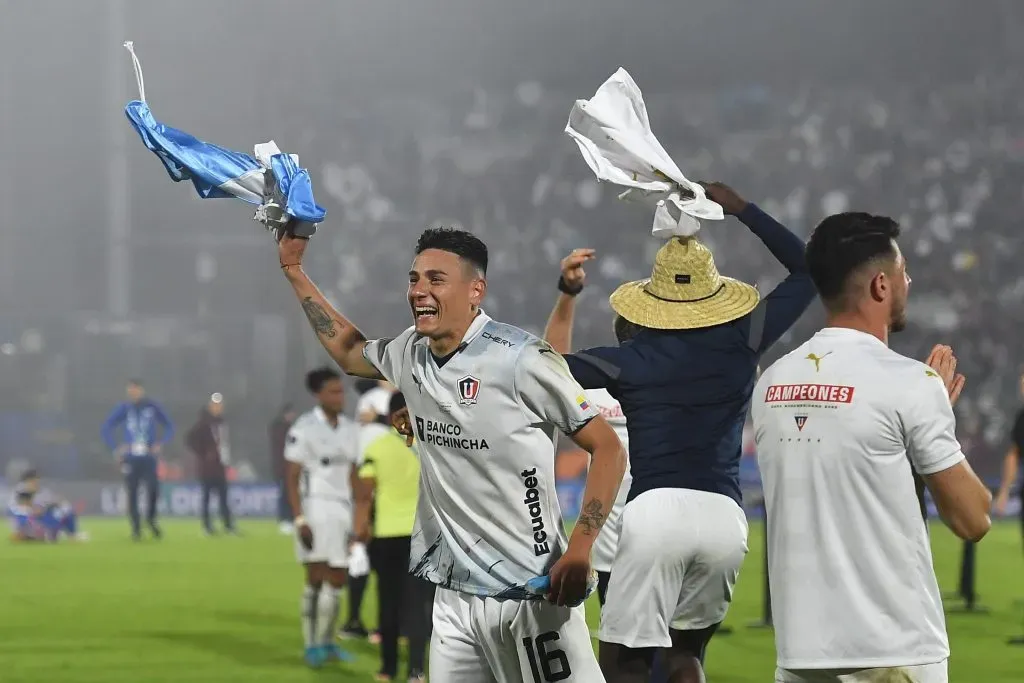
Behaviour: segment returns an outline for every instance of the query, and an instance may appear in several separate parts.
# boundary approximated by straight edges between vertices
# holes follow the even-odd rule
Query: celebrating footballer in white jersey
[[[948,643],[940,594],[933,567],[928,534],[921,518],[911,469],[922,475],[944,521],[960,537],[977,541],[988,531],[990,494],[966,461],[956,438],[952,407],[963,386],[963,377],[955,374],[956,361],[948,347],[936,347],[926,365],[888,349],[888,334],[902,329],[910,279],[896,241],[898,226],[889,218],[855,213],[830,216],[816,228],[806,248],[808,266],[829,315],[828,327],[763,372],[754,393],[752,411],[767,512],[769,575],[777,652],[776,682],[789,683],[874,681],[897,671],[918,683],[946,683]]]
[[[326,368],[309,372],[306,379],[307,389],[317,398],[318,404],[314,409],[300,416],[289,430],[283,455],[288,463],[287,490],[292,508],[295,512],[296,556],[306,569],[306,580],[301,605],[301,612],[306,662],[315,668],[331,658],[342,659],[347,657],[333,642],[339,607],[339,593],[347,579],[348,553],[354,518],[353,503],[359,461],[358,442],[358,425],[341,414],[344,405],[341,379],[336,371]]]
[[[348,374],[389,380],[405,395],[421,460],[421,490],[410,565],[413,572],[437,584],[429,666],[432,678],[449,683],[570,681],[580,683],[602,682],[581,604],[592,584],[590,554],[621,483],[626,458],[616,434],[588,401],[559,354],[546,343],[517,328],[493,321],[479,307],[486,291],[487,248],[480,240],[463,230],[426,230],[420,237],[409,278],[408,299],[416,324],[395,339],[370,342],[329,304],[300,268],[306,240],[283,234],[278,245],[281,264],[323,346]],[[569,540],[565,535],[554,485],[554,450],[549,428],[557,427],[592,455],[582,513]]]

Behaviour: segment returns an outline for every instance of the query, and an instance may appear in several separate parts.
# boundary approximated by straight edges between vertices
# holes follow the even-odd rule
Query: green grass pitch
[[[242,521],[243,538],[203,538],[195,521],[165,521],[166,539],[132,544],[122,520],[84,520],[83,527],[93,535],[90,543],[43,546],[0,543],[0,682],[11,683],[250,683],[257,680],[284,683],[320,680],[369,681],[378,664],[376,648],[367,644],[347,645],[359,658],[351,664],[331,664],[316,672],[302,665],[297,613],[302,574],[294,562],[291,538],[281,536],[270,522]],[[1008,647],[1005,638],[1024,632],[1024,556],[1016,523],[998,524],[979,547],[979,593],[990,614],[949,614],[948,621],[952,644],[951,681],[975,683],[1010,683],[1024,680],[1024,647]],[[709,650],[708,677],[714,683],[752,683],[772,680],[774,651],[771,633],[746,627],[759,617],[761,594],[761,527],[751,528],[751,548],[727,622],[735,632],[715,639]],[[955,589],[960,545],[945,529],[935,525],[933,543],[940,582],[945,592]],[[372,588],[363,612],[368,626],[375,621],[375,595]],[[590,606],[591,623],[596,625],[596,603]]]

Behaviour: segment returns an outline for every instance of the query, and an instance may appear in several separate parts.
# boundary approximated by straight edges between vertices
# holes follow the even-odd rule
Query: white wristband
[[[294,518],[293,522],[296,527],[305,525],[306,521],[304,515],[299,515]]]

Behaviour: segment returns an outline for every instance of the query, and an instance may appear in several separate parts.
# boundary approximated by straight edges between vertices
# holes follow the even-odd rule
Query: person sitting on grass
[[[69,502],[57,499],[40,487],[40,478],[36,470],[30,469],[21,476],[8,507],[8,515],[12,530],[11,539],[15,541],[37,541],[56,542],[62,535],[71,540],[86,540],[86,535],[78,529],[77,515]]]

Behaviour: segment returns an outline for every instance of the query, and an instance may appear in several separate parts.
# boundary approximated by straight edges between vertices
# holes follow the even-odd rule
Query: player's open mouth
[[[417,321],[422,320],[436,319],[437,315],[437,309],[433,307],[414,307],[414,316]]]

